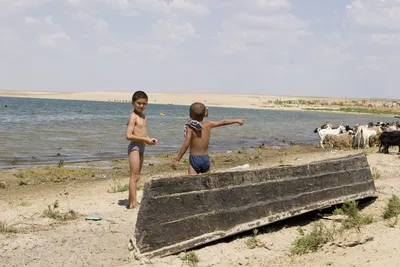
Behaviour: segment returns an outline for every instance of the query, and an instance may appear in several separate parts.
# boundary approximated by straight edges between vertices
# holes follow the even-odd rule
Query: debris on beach
[[[245,169],[250,167],[250,165],[249,164],[245,164],[243,165],[231,168],[232,169]]]
[[[87,216],[85,219],[85,220],[98,221],[102,220],[102,217],[100,216]]]

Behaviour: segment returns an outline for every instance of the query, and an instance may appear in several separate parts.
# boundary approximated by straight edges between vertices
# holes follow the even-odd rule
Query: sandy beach
[[[241,108],[271,109],[294,110],[301,110],[310,106],[302,104],[287,106],[289,105],[278,105],[273,102],[277,100],[286,101],[296,101],[300,100],[309,101],[313,101],[317,100],[322,101],[340,102],[357,101],[366,101],[371,100],[366,98],[342,98],[299,96],[284,96],[262,95],[236,94],[203,94],[181,93],[156,93],[148,92],[149,103],[158,104],[189,105],[197,101],[202,102],[208,106],[230,107]],[[44,92],[8,90],[0,90],[0,96],[38,98],[55,99],[78,100],[103,101],[130,102],[133,92],[90,92],[76,93],[48,92]],[[373,101],[379,101],[383,99],[373,99]]]
[[[129,177],[129,167],[127,158],[106,161],[7,169],[0,169],[0,252],[4,266],[137,266],[146,265],[159,267],[170,266],[182,266],[183,262],[179,255],[173,255],[163,258],[155,258],[146,262],[135,259],[129,248],[129,241],[134,232],[138,209],[127,210],[127,185]],[[318,148],[316,144],[294,144],[285,148],[275,149],[267,146],[260,149],[244,151],[240,149],[226,153],[211,153],[213,172],[231,171],[231,168],[247,164],[253,169],[284,165],[298,165],[320,160],[362,153],[367,156],[379,195],[377,200],[362,210],[362,214],[373,218],[372,222],[357,229],[349,229],[313,252],[295,256],[290,253],[294,242],[299,235],[299,228],[308,231],[314,221],[341,226],[340,220],[332,222],[322,219],[313,213],[259,228],[256,247],[249,247],[248,240],[254,238],[253,233],[243,233],[193,250],[200,261],[195,266],[203,267],[216,266],[226,267],[237,266],[281,266],[400,266],[398,243],[400,236],[400,222],[382,219],[382,214],[392,194],[400,195],[400,159],[397,148],[391,149],[389,155],[377,153],[376,147],[363,150],[347,149],[343,150]],[[333,101],[347,101],[349,99],[269,96],[263,95],[149,93],[150,103],[182,105],[189,105],[195,101],[201,101],[210,106],[245,108],[261,108],[299,110],[304,106],[288,107],[270,104],[277,99],[288,100],[308,100],[317,99]],[[0,96],[129,102],[133,93],[56,93],[44,92],[0,91]],[[166,178],[185,174],[187,170],[187,158],[175,172],[169,165],[175,155],[159,155],[146,158],[139,186],[138,198],[142,196],[144,183],[155,177]],[[84,218],[90,215],[102,216],[101,221],[88,221]],[[354,244],[341,247],[337,244]]]
[[[129,239],[133,235],[137,209],[128,211],[125,207],[128,192],[115,190],[128,183],[128,162],[124,159],[108,162],[64,165],[64,167],[52,166],[12,170],[3,170],[0,174],[0,182],[4,182],[0,197],[1,220],[0,247],[3,265],[8,266],[139,266],[145,263],[134,259],[129,250]],[[258,240],[266,245],[251,248],[246,245],[247,240],[252,237],[252,233],[246,233],[202,247],[194,250],[199,259],[197,266],[366,266],[399,266],[398,240],[400,236],[400,224],[390,225],[389,221],[382,219],[382,212],[392,194],[400,195],[399,157],[394,149],[389,155],[375,153],[377,148],[371,148],[364,151],[367,155],[379,194],[379,198],[361,212],[373,216],[373,223],[362,227],[360,231],[350,230],[343,236],[338,236],[336,242],[353,242],[364,238],[369,238],[367,243],[348,247],[339,247],[330,242],[313,253],[301,255],[290,255],[290,248],[298,235],[298,228],[310,229],[312,220],[325,221],[309,215],[261,228],[257,236]],[[254,151],[212,154],[213,172],[228,171],[233,167],[248,163],[252,169],[286,164],[298,165],[313,161],[344,156],[364,152],[360,150],[317,149],[316,145],[296,145],[278,150],[267,147]],[[173,155],[164,155],[150,160],[156,160],[158,164],[145,164],[139,188],[143,188],[143,183],[153,177],[168,177],[185,174],[187,165],[181,164],[178,171],[173,171],[169,165]],[[182,261],[178,254],[162,258],[151,259],[150,266],[182,266]],[[71,209],[76,216],[73,220],[61,220],[43,215],[50,209],[65,212]],[[104,218],[100,221],[84,221],[86,215],[99,215]]]

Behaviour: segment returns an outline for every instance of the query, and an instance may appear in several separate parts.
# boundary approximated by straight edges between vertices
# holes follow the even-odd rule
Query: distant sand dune
[[[296,100],[300,99],[307,100],[347,101],[354,100],[360,101],[366,98],[339,98],[321,97],[299,96],[284,96],[262,95],[236,94],[203,94],[181,93],[148,93],[149,99],[149,103],[162,104],[187,105],[197,101],[202,102],[208,106],[234,107],[241,108],[262,108],[279,109],[298,110],[305,107],[300,106],[296,107],[286,107],[276,106],[272,104],[266,105],[267,101],[274,101],[278,99],[283,100]],[[0,96],[18,97],[39,98],[56,99],[79,100],[104,101],[119,101],[130,102],[133,92],[92,92],[76,93],[54,92],[16,91],[18,90],[0,90]]]

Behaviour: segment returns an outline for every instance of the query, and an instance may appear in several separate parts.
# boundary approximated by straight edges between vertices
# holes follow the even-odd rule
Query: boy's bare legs
[[[143,162],[144,157],[140,157],[139,152],[140,151],[132,150],[129,155],[130,171],[129,192],[128,204],[127,208],[131,209],[137,206],[137,183],[140,178],[140,173],[142,168]]]
[[[197,173],[193,167],[192,167],[190,163],[189,162],[188,173],[190,175],[192,175],[197,174]]]

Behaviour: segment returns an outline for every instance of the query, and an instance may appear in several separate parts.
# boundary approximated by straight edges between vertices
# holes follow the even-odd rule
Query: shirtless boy
[[[146,107],[148,101],[148,97],[146,93],[142,91],[136,91],[132,97],[132,102],[134,109],[129,118],[127,124],[126,139],[130,141],[128,148],[128,152],[130,167],[129,197],[128,199],[129,203],[127,207],[128,209],[133,208],[137,205],[137,198],[136,194],[137,190],[137,183],[140,178],[140,173],[143,165],[144,153],[146,145],[154,145],[157,143],[157,139],[151,138],[147,136],[147,118],[143,113]]]
[[[190,107],[190,117],[193,121],[188,122],[185,138],[177,157],[172,164],[172,168],[176,170],[179,162],[190,146],[189,165],[188,174],[207,173],[210,169],[210,163],[208,151],[209,142],[212,128],[226,125],[235,124],[243,125],[244,120],[240,119],[231,119],[216,121],[203,121],[204,117],[209,114],[204,104],[195,101]]]

